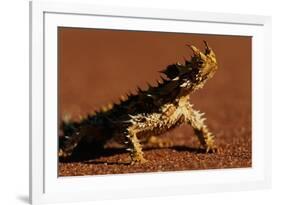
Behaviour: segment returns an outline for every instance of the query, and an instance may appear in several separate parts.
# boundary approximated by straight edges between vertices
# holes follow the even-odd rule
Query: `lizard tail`
[[[62,127],[63,135],[59,140],[59,154],[58,152],[59,157],[67,157],[71,156],[73,151],[77,146],[81,140],[82,138],[82,136],[79,131],[79,125],[75,123],[73,123],[67,122],[69,123],[62,122]]]

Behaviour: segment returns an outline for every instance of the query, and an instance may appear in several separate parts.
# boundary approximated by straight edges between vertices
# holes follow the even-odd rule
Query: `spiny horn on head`
[[[206,48],[209,48],[207,41],[203,40],[204,43]]]
[[[208,41],[203,40],[205,41],[203,41],[205,45],[205,54],[209,54],[211,50],[207,42]]]
[[[198,55],[200,52],[195,46],[188,44],[185,45],[188,46],[192,51],[194,55]]]

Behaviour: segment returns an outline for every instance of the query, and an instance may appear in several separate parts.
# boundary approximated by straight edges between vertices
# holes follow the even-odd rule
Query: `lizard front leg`
[[[130,153],[131,159],[131,164],[138,163],[143,163],[147,162],[143,155],[142,147],[138,138],[137,137],[138,130],[133,126],[132,126],[127,129],[128,130],[128,134],[127,137],[129,141],[129,144],[128,144],[130,148],[126,149],[132,153]]]
[[[192,127],[201,144],[206,150],[207,154],[209,152],[213,152],[217,151],[214,140],[214,135],[209,131],[207,127],[204,123],[205,118],[203,118],[201,117],[205,114],[203,113],[198,112],[200,111],[195,110],[191,107],[194,107],[188,102],[187,101],[186,106],[187,111],[185,116],[186,118],[186,122],[188,122]]]

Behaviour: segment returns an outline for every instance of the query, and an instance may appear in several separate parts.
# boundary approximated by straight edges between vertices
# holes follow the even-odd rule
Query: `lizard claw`
[[[131,165],[138,164],[143,164],[149,161],[147,160],[141,155],[135,155],[137,156],[132,156],[132,158]]]
[[[133,160],[131,161],[131,165],[139,164],[143,164],[148,162],[148,160],[144,159],[140,160]]]
[[[218,153],[219,150],[218,149],[216,146],[207,146],[206,151],[206,153]]]

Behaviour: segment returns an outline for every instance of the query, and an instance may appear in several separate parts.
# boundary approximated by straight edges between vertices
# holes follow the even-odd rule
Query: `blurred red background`
[[[217,102],[224,100],[231,99],[234,105],[237,100],[242,99],[249,102],[251,101],[251,37],[212,35],[168,33],[158,32],[142,32],[68,28],[59,28],[59,103],[61,114],[71,113],[73,117],[79,114],[88,113],[90,110],[97,109],[110,102],[116,102],[120,96],[125,94],[129,91],[135,91],[137,86],[145,88],[147,82],[154,84],[160,75],[158,71],[165,69],[167,65],[178,62],[183,62],[184,57],[189,59],[191,52],[185,44],[191,44],[202,49],[204,49],[203,40],[206,40],[216,53],[219,64],[219,69],[214,78],[207,83],[205,88],[194,94],[192,100],[196,105],[206,100]],[[217,106],[212,106],[210,109],[220,110]]]

